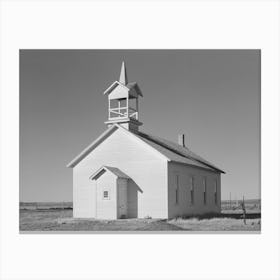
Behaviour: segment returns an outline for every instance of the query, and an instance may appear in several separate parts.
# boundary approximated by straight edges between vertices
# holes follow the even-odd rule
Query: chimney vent
[[[179,134],[178,137],[178,144],[184,147],[185,147],[185,135],[183,134]]]

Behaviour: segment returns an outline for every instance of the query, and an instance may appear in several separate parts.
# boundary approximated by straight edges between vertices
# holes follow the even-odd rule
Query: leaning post
[[[246,210],[244,197],[243,195],[242,205],[243,217],[243,221],[246,226]]]

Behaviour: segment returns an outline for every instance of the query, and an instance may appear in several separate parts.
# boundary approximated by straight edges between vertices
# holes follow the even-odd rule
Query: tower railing
[[[109,120],[115,120],[130,117],[128,118],[132,118],[138,120],[138,113],[136,109],[128,107],[118,107],[114,108],[110,108],[109,111]]]

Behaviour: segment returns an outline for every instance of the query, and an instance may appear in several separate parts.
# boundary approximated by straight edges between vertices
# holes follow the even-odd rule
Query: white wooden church
[[[139,127],[143,124],[139,121],[138,101],[143,95],[137,83],[128,81],[125,65],[123,61],[119,81],[114,82],[104,93],[108,98],[108,113],[107,130],[94,141],[66,166],[73,168],[73,217],[78,218],[84,218],[88,217],[101,219],[138,218],[150,217],[155,218],[171,218],[183,215],[201,214],[211,212],[220,212],[221,206],[221,175],[223,171],[194,153],[185,146],[184,135],[179,135],[178,144],[140,131]]]

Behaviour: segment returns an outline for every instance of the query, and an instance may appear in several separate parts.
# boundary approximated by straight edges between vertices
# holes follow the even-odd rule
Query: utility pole
[[[244,194],[243,197],[242,203],[243,217],[243,221],[246,226],[246,212],[245,203]]]
[[[230,199],[229,197],[230,208],[231,210],[231,191],[230,193]]]

